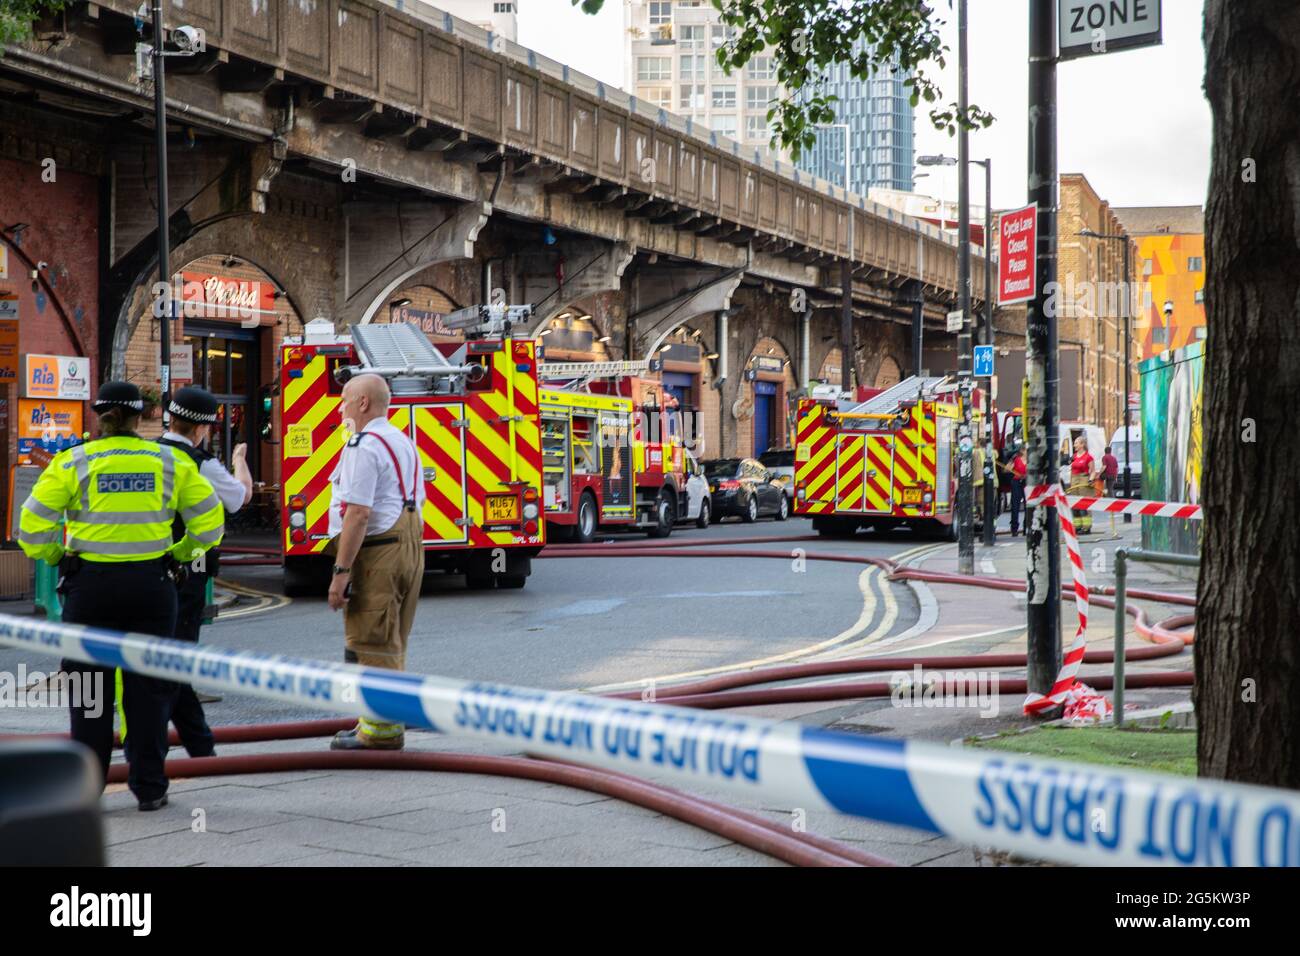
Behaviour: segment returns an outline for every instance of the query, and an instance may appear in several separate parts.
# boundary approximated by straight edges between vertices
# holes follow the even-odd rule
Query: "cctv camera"
[[[203,30],[187,25],[175,29],[172,34],[172,41],[181,53],[190,54],[203,51],[205,47],[205,35]]]

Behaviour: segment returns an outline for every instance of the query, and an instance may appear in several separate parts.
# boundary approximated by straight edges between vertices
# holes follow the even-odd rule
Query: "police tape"
[[[1064,764],[918,742],[844,734],[794,723],[710,713],[657,704],[404,673],[218,648],[0,614],[0,644],[27,650],[319,709],[489,740],[539,754],[762,800],[764,805],[827,810],[944,835],[963,842],[1066,863],[1113,865],[1300,866],[1300,793],[1096,766]]]
[[[1201,505],[1197,504],[1097,497],[1064,495],[1059,485],[1037,485],[1027,493],[1026,502],[1029,506],[1047,505],[1051,506],[1055,501],[1063,499],[1068,507],[1075,510],[1097,511],[1114,514],[1124,514],[1154,517],[1165,517],[1198,520],[1203,517]]]
[[[1104,717],[1111,705],[1076,680],[1086,649],[1086,634],[1089,606],[1089,594],[1075,528],[1071,516],[1073,510],[1099,511],[1114,514],[1133,514],[1198,520],[1202,518],[1201,506],[1193,504],[1065,495],[1059,484],[1035,486],[1025,497],[1028,505],[1056,507],[1070,560],[1078,618],[1074,640],[1064,657],[1061,669],[1048,695],[1029,693],[1024,704],[1025,714],[1035,714],[1067,704],[1067,716],[1090,714],[1094,717]]]

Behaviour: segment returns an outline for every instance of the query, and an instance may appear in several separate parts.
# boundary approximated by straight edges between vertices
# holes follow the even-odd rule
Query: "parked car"
[[[795,453],[793,449],[767,450],[758,459],[761,464],[776,476],[775,481],[781,485],[789,503],[793,504],[795,481]]]
[[[685,521],[693,521],[701,529],[708,527],[713,516],[709,482],[700,463],[691,452],[687,451],[685,457],[687,512],[678,520]]]
[[[790,509],[789,501],[779,483],[774,482],[772,473],[757,460],[750,458],[713,459],[702,463],[704,475],[708,480],[713,517],[719,519],[728,515],[737,515],[748,524],[761,517],[770,515],[780,522],[787,519]]]

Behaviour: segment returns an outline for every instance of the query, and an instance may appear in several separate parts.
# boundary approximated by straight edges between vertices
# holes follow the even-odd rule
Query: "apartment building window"
[[[1204,326],[1199,326],[1194,328],[1194,335],[1197,340],[1204,340],[1207,335],[1207,328]]]
[[[1188,262],[1188,272],[1198,272],[1203,271],[1203,261],[1202,257],[1189,257]]]
[[[712,87],[712,106],[716,109],[721,108],[732,109],[736,107],[736,87],[733,85],[721,85]]]
[[[711,26],[711,43],[713,47],[718,47],[734,37],[736,33],[735,28],[724,24],[715,24]]]
[[[770,139],[770,135],[765,116],[757,115],[748,115],[746,118],[746,139],[766,141]]]
[[[718,133],[735,139],[737,135],[737,117],[733,114],[729,115],[717,115],[712,118],[711,125],[713,130]]]
[[[1204,289],[1197,289],[1194,294],[1194,300],[1196,304],[1204,304]]]
[[[706,87],[702,85],[681,84],[680,89],[679,109],[705,109],[705,93]]]
[[[889,80],[876,80],[873,85],[873,91],[875,96],[882,97],[886,97],[891,95],[893,91],[892,84]]]
[[[746,109],[768,109],[772,101],[777,97],[777,87],[768,85],[752,85],[746,87]]]
[[[1152,340],[1153,344],[1168,344],[1168,331],[1165,326],[1159,325],[1152,328]]]
[[[704,37],[704,25],[700,24],[693,25],[681,25],[678,29],[678,40],[679,44],[690,44],[703,43]]]
[[[639,87],[637,93],[638,97],[649,105],[664,109],[672,109],[672,95],[670,86],[663,87]]]
[[[776,78],[771,56],[756,56],[751,59],[747,66],[747,75],[750,79],[759,80],[768,80]]]
[[[653,25],[666,24],[671,22],[671,9],[672,3],[668,0],[653,0],[648,4],[649,12],[649,24]]]
[[[493,9],[495,13],[513,13],[513,2],[494,2]]]
[[[886,147],[878,147],[873,150],[873,161],[879,163],[888,163],[892,161],[892,150]]]
[[[642,56],[637,58],[637,77],[639,81],[671,80],[671,57]]]
[[[1143,265],[1143,270],[1142,274],[1147,277],[1151,276],[1153,272],[1153,259],[1149,258],[1145,258]]]
[[[679,70],[681,79],[703,79],[705,75],[705,57],[701,55],[683,54],[679,56]]]

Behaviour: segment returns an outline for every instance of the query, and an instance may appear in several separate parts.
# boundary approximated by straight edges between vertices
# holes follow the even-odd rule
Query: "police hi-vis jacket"
[[[207,479],[201,476],[191,457],[176,449],[134,436],[115,436],[72,447],[56,455],[38,479],[21,512],[19,544],[29,556],[56,565],[66,551],[95,562],[120,562],[150,560],[171,553],[177,560],[189,562],[221,541],[224,531],[223,507]],[[172,521],[178,512],[187,532],[179,542],[172,543]],[[67,547],[58,523],[66,517]]]

